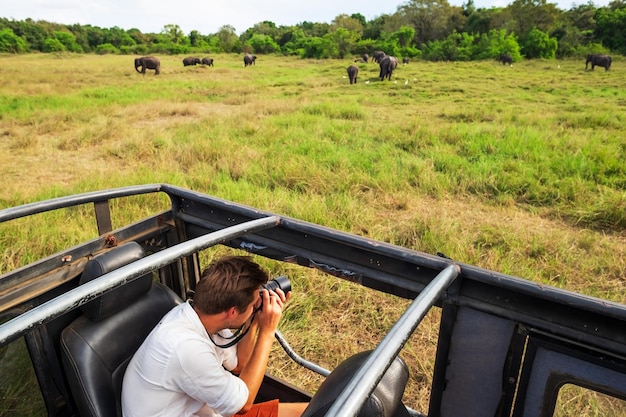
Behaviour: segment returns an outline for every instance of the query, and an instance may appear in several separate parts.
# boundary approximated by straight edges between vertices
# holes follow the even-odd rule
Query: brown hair
[[[205,314],[217,314],[225,311],[234,306],[241,312],[245,310],[258,296],[260,287],[268,281],[269,277],[267,273],[248,256],[225,256],[213,262],[202,272],[201,277],[195,288],[195,294],[193,298],[194,306]]]

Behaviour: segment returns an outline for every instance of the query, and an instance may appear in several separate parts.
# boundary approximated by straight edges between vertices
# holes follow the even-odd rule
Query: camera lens
[[[275,290],[279,288],[286,294],[291,290],[291,284],[289,278],[286,276],[280,276],[272,280],[271,280],[266,284],[262,287],[270,291],[275,292]]]

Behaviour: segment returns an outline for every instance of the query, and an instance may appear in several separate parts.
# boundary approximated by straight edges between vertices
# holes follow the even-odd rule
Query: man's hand
[[[285,304],[291,295],[291,291],[287,295],[279,288],[274,291],[269,291],[266,289],[261,289],[262,308],[255,314],[258,321],[260,331],[269,331],[274,333],[278,326],[282,313]]]

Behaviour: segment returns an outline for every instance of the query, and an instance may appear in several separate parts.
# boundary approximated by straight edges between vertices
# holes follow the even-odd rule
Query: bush
[[[12,29],[6,28],[1,30],[0,31],[0,52],[17,53],[22,53],[28,51],[28,45],[26,41],[22,38],[15,35]]]
[[[558,45],[556,38],[550,36],[546,33],[534,27],[529,33],[523,47],[523,52],[526,58],[539,58],[550,59],[554,58]]]
[[[113,45],[109,43],[105,43],[105,44],[98,45],[96,49],[96,54],[102,55],[109,54],[118,54],[120,51]]]
[[[44,41],[43,46],[43,52],[51,53],[52,52],[63,52],[67,50],[66,48],[58,39],[54,38],[48,38]]]

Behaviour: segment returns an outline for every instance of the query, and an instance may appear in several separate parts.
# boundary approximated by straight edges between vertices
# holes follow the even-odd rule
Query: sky
[[[186,35],[195,30],[204,35],[215,33],[224,25],[233,26],[238,34],[260,22],[267,20],[273,22],[278,26],[286,26],[295,25],[304,21],[323,23],[330,23],[337,15],[359,13],[369,20],[384,14],[391,14],[407,1],[387,0],[315,0],[311,1],[285,0],[175,0],[168,1],[156,0],[0,0],[0,17],[17,20],[33,19],[65,24],[93,25],[103,28],[119,27],[125,30],[136,28],[145,33],[160,33],[165,25],[170,24],[178,25]],[[475,6],[488,8],[505,6],[513,0],[474,0]],[[547,0],[564,10],[570,9],[573,5],[586,4],[587,0]],[[598,7],[607,5],[610,0],[594,0],[594,4]],[[460,6],[467,0],[448,0],[449,4]]]

